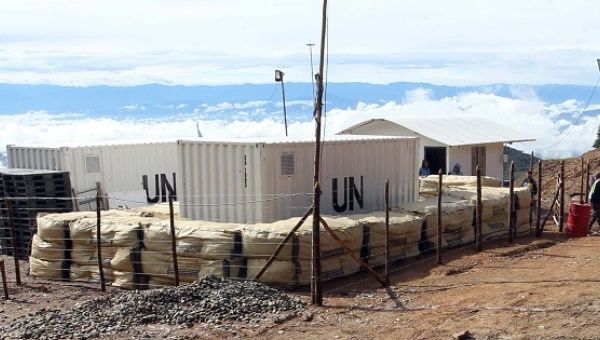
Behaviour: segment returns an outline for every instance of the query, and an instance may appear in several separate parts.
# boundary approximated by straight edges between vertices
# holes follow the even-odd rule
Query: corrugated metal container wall
[[[198,142],[178,141],[179,171],[179,191],[180,213],[187,218],[227,222],[245,220],[258,221],[262,219],[262,204],[260,166],[260,144],[240,143]],[[239,204],[239,202],[253,202],[245,204]]]
[[[314,148],[314,143],[302,142],[243,144],[221,143],[216,146],[208,143],[179,141],[180,202],[182,216],[186,218],[245,223],[267,222],[302,215],[312,203]],[[325,142],[323,149],[321,184],[323,192],[321,209],[324,214],[358,214],[383,209],[384,203],[383,193],[385,180],[390,179],[392,204],[414,200],[416,193],[416,175],[419,144],[418,138],[362,139]],[[246,162],[243,163],[239,149],[243,149]]]
[[[100,182],[104,190],[115,203],[111,202],[111,206],[118,205],[136,206],[151,203],[163,202],[167,200],[167,190],[169,185],[176,191],[177,171],[177,143],[173,142],[161,143],[131,144],[62,148],[65,155],[65,169],[70,171],[72,184],[79,191],[95,188],[95,183]]]
[[[58,148],[21,147],[12,145],[7,145],[7,156],[9,168],[37,169],[42,170],[66,170],[64,167],[64,153]]]

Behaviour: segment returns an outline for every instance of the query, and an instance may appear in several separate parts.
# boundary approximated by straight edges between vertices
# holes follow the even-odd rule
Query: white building
[[[420,136],[421,143],[419,158],[429,160],[431,172],[436,173],[441,168],[446,174],[456,162],[460,163],[463,175],[475,175],[475,167],[478,163],[484,175],[499,178],[503,178],[503,146],[507,143],[534,141],[535,139],[521,133],[511,128],[487,119],[476,117],[465,117],[449,116],[445,117],[404,118],[382,119],[371,119],[345,129],[337,134],[351,135],[406,136]]]

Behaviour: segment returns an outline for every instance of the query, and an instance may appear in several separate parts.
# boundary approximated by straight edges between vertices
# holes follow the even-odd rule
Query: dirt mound
[[[600,149],[595,149],[585,153],[580,157],[564,159],[565,163],[565,197],[568,198],[572,194],[579,193],[581,184],[581,159],[590,164],[590,178],[593,178],[594,174],[600,170]],[[542,195],[542,203],[546,208],[550,205],[556,191],[556,183],[560,169],[560,160],[543,160]],[[515,185],[521,185],[527,174],[523,174],[516,180]],[[538,167],[536,162],[533,171],[533,176],[537,182],[538,176]]]

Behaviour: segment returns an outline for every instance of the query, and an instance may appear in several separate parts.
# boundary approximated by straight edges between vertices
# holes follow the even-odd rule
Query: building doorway
[[[471,175],[476,176],[476,166],[479,165],[481,171],[481,175],[485,177],[486,171],[486,147],[484,146],[473,146],[472,149],[472,158],[471,156],[472,164],[471,162],[472,168]]]
[[[437,174],[441,168],[444,175],[447,172],[446,167],[447,162],[446,155],[447,157],[446,147],[424,147],[424,158],[429,161],[430,171],[431,169],[431,174]]]

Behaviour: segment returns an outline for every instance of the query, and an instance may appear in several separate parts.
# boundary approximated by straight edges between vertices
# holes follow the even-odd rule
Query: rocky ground
[[[10,330],[22,334],[28,326],[59,328],[51,334],[72,337],[77,331],[83,338],[97,335],[84,329],[99,318],[109,318],[111,330],[97,333],[100,338],[226,338],[303,339],[312,338],[345,339],[383,338],[404,339],[594,339],[600,335],[600,236],[571,239],[551,229],[540,238],[520,238],[514,245],[503,241],[486,244],[482,253],[475,253],[471,247],[451,250],[444,254],[444,264],[437,267],[429,256],[394,266],[391,289],[386,291],[365,274],[326,284],[325,304],[322,308],[301,307],[298,300],[260,286],[259,293],[254,286],[224,287],[228,284],[215,279],[184,288],[135,293],[111,289],[102,295],[95,286],[50,282],[27,277],[23,286],[17,288],[11,283],[11,300],[0,299],[0,337],[7,337]],[[201,295],[213,302],[189,306],[186,301],[179,314],[162,298],[192,300]],[[247,320],[239,320],[241,304],[234,299],[244,297],[261,305]],[[70,328],[67,321],[72,313],[82,313],[77,319],[83,328]],[[143,315],[151,315],[155,309],[146,305],[160,300],[157,315],[142,322]],[[287,295],[308,303],[307,293],[287,291]],[[225,296],[208,294],[215,289],[236,292]],[[269,301],[281,301],[283,309],[269,305]],[[186,318],[195,311],[200,314],[192,322]],[[121,320],[130,320],[120,327]],[[205,321],[215,317],[215,322]]]

